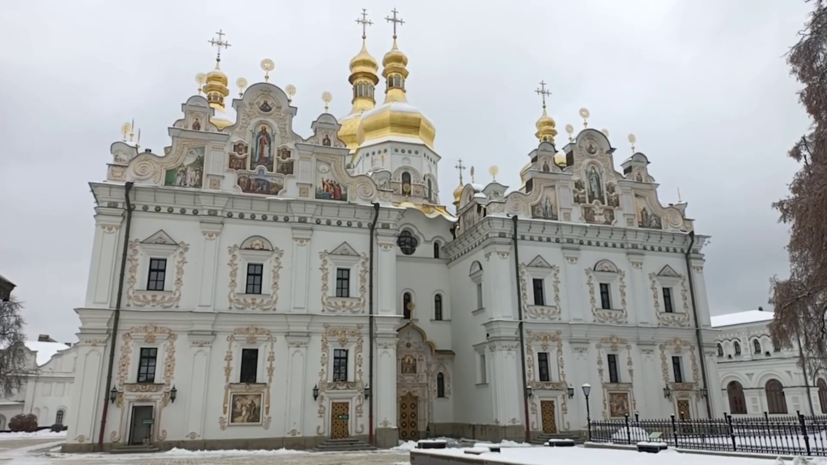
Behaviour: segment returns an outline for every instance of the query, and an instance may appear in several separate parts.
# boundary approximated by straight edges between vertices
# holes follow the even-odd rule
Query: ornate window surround
[[[603,418],[611,418],[608,401],[611,393],[627,393],[629,404],[629,412],[637,411],[636,399],[634,395],[633,384],[634,386],[634,370],[631,344],[625,339],[612,335],[601,339],[595,346],[597,354],[597,368],[603,391]],[[623,356],[625,353],[626,376],[620,376],[621,383],[612,383],[604,379],[604,366],[607,354],[611,353],[618,355],[617,361],[620,366],[623,362]],[[623,368],[618,365],[619,372]],[[628,377],[628,381],[624,380]]]
[[[592,310],[595,322],[602,323],[614,323],[625,324],[628,320],[628,316],[626,306],[626,294],[625,271],[619,269],[614,263],[606,259],[597,262],[594,267],[586,269],[587,282]],[[596,289],[601,283],[610,284],[612,309],[603,309],[597,306],[596,293]],[[617,305],[618,301],[620,304],[619,308]]]
[[[130,241],[128,258],[127,301],[126,306],[143,307],[177,308],[180,302],[183,282],[184,268],[186,262],[186,253],[189,249],[189,245],[183,242],[177,243],[162,229],[142,241],[136,240]],[[155,291],[147,290],[147,278],[151,258],[166,259],[166,265],[164,285],[164,291]]]
[[[557,321],[561,316],[559,282],[559,267],[556,265],[551,265],[539,255],[527,264],[520,264],[520,290],[525,312],[528,318],[526,319]],[[529,280],[542,279],[544,287],[545,306],[529,304],[529,302],[534,302],[533,286],[529,286]],[[548,283],[550,282],[552,292],[548,292]],[[553,301],[553,305],[548,304]]]
[[[689,327],[691,320],[689,309],[689,292],[686,277],[678,273],[670,266],[666,265],[657,273],[650,273],[649,275],[655,311],[659,326],[676,327]],[[682,305],[678,305],[675,293],[672,294],[673,302],[673,313],[669,313],[662,311],[660,301],[663,287],[668,287],[674,289],[680,289],[680,293]]]
[[[659,345],[661,364],[662,377],[663,381],[670,389],[674,394],[673,398],[688,398],[694,392],[698,401],[702,397],[699,388],[699,382],[700,377],[695,345],[690,342],[677,338],[673,338]],[[671,356],[683,356],[687,351],[689,354],[689,366],[682,362],[684,371],[684,382],[680,383],[674,382],[671,367]],[[692,370],[688,372],[687,368]]]
[[[269,429],[272,418],[270,414],[271,404],[271,389],[275,370],[274,366],[275,356],[274,349],[276,338],[269,330],[254,326],[233,329],[233,333],[227,336],[228,345],[226,354],[224,371],[225,379],[225,389],[222,410],[222,415],[218,420],[221,431],[233,426],[261,426],[265,430]],[[234,393],[262,393],[261,422],[254,425],[235,425],[230,422],[231,407],[230,402]],[[266,382],[253,384],[233,382],[238,378],[240,370],[241,348],[259,348],[259,368],[263,361],[267,361],[266,370],[257,373],[257,379],[266,379]],[[266,353],[266,358],[261,356]],[[235,364],[234,360],[239,360]]]
[[[252,236],[238,245],[228,247],[229,257],[229,280],[228,309],[247,310],[275,311],[278,300],[279,280],[282,266],[281,261],[283,251],[275,247],[266,239],[260,236]],[[251,263],[262,263],[262,279],[261,294],[246,294],[247,267]]]
[[[339,312],[356,313],[364,313],[367,295],[368,261],[366,253],[358,254],[346,241],[332,251],[323,250],[319,254],[321,261],[321,304],[323,312],[335,313]],[[338,268],[350,269],[350,297],[335,297],[336,281],[336,272]]]

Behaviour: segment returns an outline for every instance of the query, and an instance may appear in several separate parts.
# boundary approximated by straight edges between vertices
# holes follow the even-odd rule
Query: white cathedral
[[[684,203],[662,205],[645,155],[636,152],[616,169],[613,148],[604,133],[587,128],[577,133],[568,126],[569,142],[557,148],[555,122],[544,109],[518,190],[501,184],[461,184],[453,194],[453,209],[441,205],[438,178],[443,155],[436,150],[434,125],[406,99],[408,57],[398,47],[395,39],[380,66],[365,47],[350,61],[353,109],[343,118],[321,113],[304,137],[293,130],[292,88],[259,81],[229,103],[228,78],[218,65],[205,76],[201,94],[189,97],[169,131],[171,144],[157,155],[127,140],[113,144],[105,182],[92,182],[96,228],[85,306],[76,309],[81,321],[65,451],[87,451],[147,443],[158,448],[311,448],[329,440],[351,438],[388,448],[401,440],[445,436],[494,440],[580,434],[591,419],[621,418],[637,413],[643,418],[706,417],[723,413],[718,376],[703,273],[705,236],[695,235]],[[382,79],[385,96],[375,96]],[[234,119],[224,111],[232,104]],[[226,45],[221,34],[214,45]]]

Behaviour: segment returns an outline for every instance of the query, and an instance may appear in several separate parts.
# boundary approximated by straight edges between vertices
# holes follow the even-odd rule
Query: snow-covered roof
[[[754,323],[767,322],[771,321],[774,317],[774,313],[770,311],[756,310],[745,311],[715,316],[711,316],[711,323],[712,327],[720,327]]]
[[[69,347],[62,343],[52,342],[26,341],[25,344],[28,349],[36,352],[36,357],[37,365],[41,366],[45,364],[56,354],[60,351],[67,349],[69,349]]]

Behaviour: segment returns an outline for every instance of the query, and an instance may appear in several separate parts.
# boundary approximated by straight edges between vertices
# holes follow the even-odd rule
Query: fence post
[[[810,445],[809,442],[809,438],[807,432],[806,424],[804,416],[797,410],[797,414],[799,418],[799,421],[804,440],[806,451],[806,455],[811,455]]]
[[[737,448],[736,439],[734,432],[734,429],[732,423],[732,417],[726,413],[724,413],[728,428],[729,433],[731,438],[733,452],[737,452]]]
[[[628,444],[631,444],[631,434],[629,420],[629,416],[627,412],[625,415],[625,422],[627,434],[627,438]]]
[[[678,439],[678,431],[676,423],[676,419],[674,414],[671,415],[671,420],[673,432],[673,435],[675,443],[675,448],[679,448]]]

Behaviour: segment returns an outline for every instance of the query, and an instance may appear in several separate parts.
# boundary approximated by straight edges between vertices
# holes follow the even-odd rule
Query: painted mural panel
[[[286,147],[282,147],[278,149],[278,155],[276,161],[276,165],[277,167],[276,172],[283,175],[290,175],[294,174],[294,161],[291,157],[291,150]]]
[[[635,198],[636,212],[638,227],[652,229],[662,229],[662,221],[660,217],[652,212],[652,211],[648,206],[645,198],[636,194]]]
[[[315,199],[330,200],[347,201],[347,186],[343,185],[333,178],[332,169],[329,163],[317,162],[316,185],[316,190]]]
[[[531,207],[532,218],[541,219],[558,220],[557,205],[556,192],[554,188],[544,190],[539,201]]]
[[[181,165],[175,168],[166,170],[164,185],[169,186],[195,188],[201,188],[203,180],[203,172],[205,147],[189,148]]]
[[[251,424],[257,424],[261,423],[261,413],[262,393],[248,394],[242,394],[232,393],[232,408],[230,420],[230,424],[236,425]]]
[[[241,188],[242,192],[248,193],[270,195],[278,195],[284,187],[284,182],[283,178],[275,176],[266,176],[262,169],[259,174],[239,174],[237,181],[237,185]]]
[[[609,403],[610,417],[623,417],[629,414],[629,410],[628,393],[624,392],[615,392],[613,393],[609,393]]]
[[[598,169],[595,165],[591,165],[586,171],[588,192],[588,203],[592,203],[596,200],[605,205],[604,191],[600,173]]]
[[[251,153],[251,162],[250,166],[252,170],[262,165],[268,172],[274,172],[274,167],[275,153],[272,129],[268,125],[262,124],[251,130],[252,134]]]

